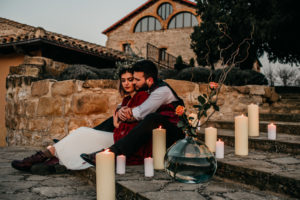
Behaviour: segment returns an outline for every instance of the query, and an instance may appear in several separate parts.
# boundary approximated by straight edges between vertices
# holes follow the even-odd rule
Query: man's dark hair
[[[137,61],[133,66],[133,71],[136,72],[144,72],[145,79],[152,77],[155,83],[157,82],[158,76],[158,70],[156,66],[152,61],[148,60]]]

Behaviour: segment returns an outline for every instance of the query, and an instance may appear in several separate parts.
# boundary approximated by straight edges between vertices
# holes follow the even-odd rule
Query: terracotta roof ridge
[[[18,28],[24,29],[25,27],[25,30],[31,29],[35,29],[37,27],[34,27],[34,26],[22,23],[12,20],[6,18],[0,17],[0,23],[8,23],[10,25],[14,26]]]
[[[15,27],[21,29],[25,31],[25,33],[8,35],[4,35],[0,36],[0,44],[9,43],[28,41],[37,39],[41,39],[57,43],[60,45],[68,46],[86,51],[87,52],[94,53],[98,54],[98,53],[113,57],[117,57],[121,59],[126,57],[125,53],[114,49],[108,48],[99,44],[94,43],[82,40],[83,39],[78,39],[62,34],[46,30],[41,26],[36,27],[25,24],[20,23],[15,21],[0,17],[0,23],[6,23]]]

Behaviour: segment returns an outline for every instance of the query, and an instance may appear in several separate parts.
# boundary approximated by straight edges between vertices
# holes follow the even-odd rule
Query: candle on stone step
[[[126,168],[126,156],[122,155],[118,155],[116,161],[117,159],[116,172],[118,174],[125,174]]]
[[[108,149],[104,151],[96,154],[96,176],[97,200],[115,200],[115,154]]]
[[[276,125],[275,125],[272,123],[268,125],[268,139],[272,140],[276,140]]]
[[[249,136],[259,136],[259,109],[258,105],[250,103],[252,104],[248,105],[248,121],[249,119],[248,128],[248,132]]]
[[[222,159],[223,157],[224,159],[224,142],[219,139],[216,143],[216,158]]]
[[[166,153],[166,129],[165,129],[160,126],[158,127],[160,128],[153,129],[153,133],[152,148],[153,159],[154,165],[154,169],[155,169],[159,170],[164,169],[164,157]]]
[[[211,152],[215,152],[216,150],[217,133],[217,129],[212,127],[207,127],[209,128],[205,128],[205,143],[207,147],[208,147]]]
[[[144,173],[146,177],[153,177],[154,175],[153,159],[154,158],[149,157],[147,158],[145,158],[144,161]]]
[[[235,154],[237,155],[241,155],[243,156],[248,155],[248,117],[242,115],[240,116],[236,116],[235,119]]]

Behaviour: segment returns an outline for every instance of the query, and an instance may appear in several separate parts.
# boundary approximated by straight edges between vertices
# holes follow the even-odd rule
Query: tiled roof
[[[100,45],[73,38],[68,36],[48,31],[40,27],[36,27],[20,23],[7,19],[0,17],[0,48],[3,47],[18,44],[34,42],[38,41],[42,41],[70,49],[97,56],[105,57],[114,59],[119,60],[124,60],[128,57],[124,53],[113,49],[104,47]]]
[[[106,34],[113,30],[114,30],[124,23],[129,20],[133,17],[141,12],[150,6],[159,1],[160,0],[149,0],[137,8],[121,19],[115,23],[111,26],[106,29],[101,33]],[[196,5],[197,4],[188,0],[178,0],[178,2],[183,3],[190,6],[195,7]]]

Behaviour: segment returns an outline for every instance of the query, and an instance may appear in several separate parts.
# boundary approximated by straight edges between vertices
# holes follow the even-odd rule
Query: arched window
[[[170,21],[168,27],[168,29],[180,28],[187,27],[191,27],[196,26],[198,25],[198,21],[197,19],[192,13],[188,12],[181,12],[173,17]]]
[[[158,15],[164,20],[167,19],[168,16],[173,13],[173,8],[171,4],[167,3],[164,3],[160,5],[157,11]]]
[[[135,27],[134,32],[143,32],[152,31],[161,30],[161,25],[159,21],[159,20],[154,17],[150,16],[148,16],[143,18],[138,21]]]

